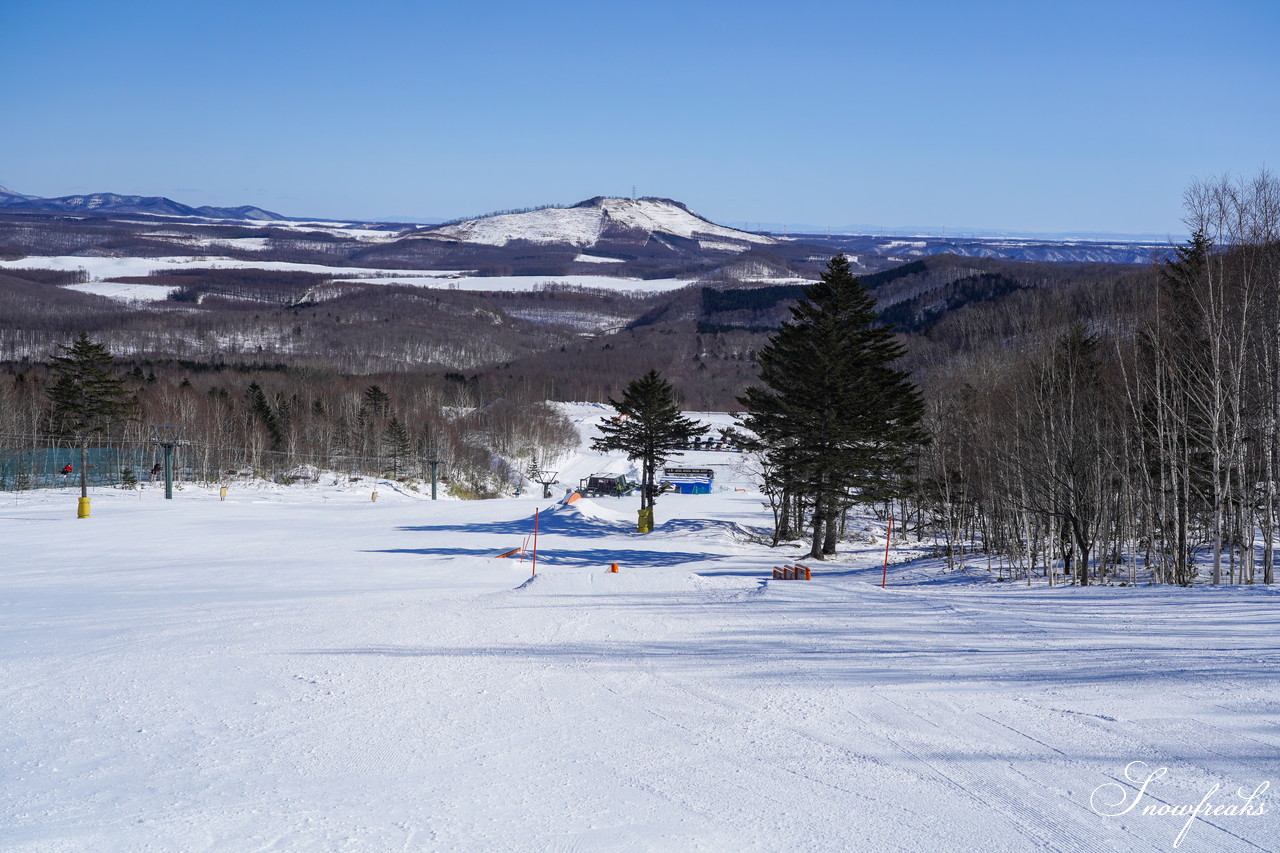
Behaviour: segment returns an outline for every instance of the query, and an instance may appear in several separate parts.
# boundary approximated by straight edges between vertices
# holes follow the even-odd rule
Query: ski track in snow
[[[1170,771],[1150,792],[1150,803],[1195,804],[1216,781],[1228,792],[1280,777],[1275,594],[1266,589],[1052,588],[959,580],[906,550],[880,590],[882,544],[854,545],[807,583],[765,580],[789,552],[748,542],[743,530],[767,527],[768,514],[753,491],[661,497],[654,534],[633,533],[633,499],[594,499],[566,509],[535,497],[485,502],[427,501],[407,490],[338,488],[233,486],[225,503],[210,489],[188,486],[166,502],[160,490],[94,492],[92,518],[77,521],[73,491],[0,492],[0,692],[5,712],[0,729],[0,848],[7,850],[633,850],[1168,851],[1185,819],[1138,815],[1104,818],[1090,809],[1090,793],[1139,760]],[[1198,818],[1180,851],[1268,851],[1279,836],[1272,808],[1265,816]],[[540,509],[539,576],[529,582],[530,562],[492,556],[525,540]],[[561,461],[564,481],[630,464],[585,454]],[[724,460],[716,481],[733,484],[732,455],[705,452],[682,464]],[[585,433],[605,409],[567,407]]]

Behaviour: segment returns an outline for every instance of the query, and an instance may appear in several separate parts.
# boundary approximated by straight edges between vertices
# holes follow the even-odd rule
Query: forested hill
[[[546,399],[604,400],[651,367],[664,371],[695,409],[730,409],[756,373],[755,356],[829,258],[843,248],[860,250],[850,261],[877,300],[882,319],[907,337],[910,365],[922,369],[963,353],[1057,327],[1063,317],[1102,318],[1129,298],[1136,265],[1021,261],[933,252],[943,244],[932,238],[907,241],[872,238],[865,246],[840,237],[823,246],[722,228],[669,199],[591,199],[576,206],[485,217],[435,229],[334,223],[198,221],[172,216],[65,216],[14,209],[0,213],[0,257],[8,280],[0,283],[0,360],[11,375],[40,372],[39,365],[79,331],[89,331],[122,359],[165,381],[179,382],[198,364],[250,374],[264,370],[304,383],[315,371],[353,376],[397,376],[408,387],[462,375],[477,395],[506,396],[513,385]],[[501,290],[499,279],[515,275],[544,277],[534,291]],[[41,258],[62,262],[60,268],[41,268]],[[117,264],[129,267],[125,273],[101,272]],[[451,289],[461,275],[471,290]],[[659,293],[643,285],[664,281]],[[15,209],[24,198],[10,192]]]
[[[149,366],[176,361],[223,365],[246,371],[264,363],[284,369],[430,377],[460,371],[502,394],[504,384],[518,382],[553,399],[603,400],[651,366],[667,372],[694,407],[728,409],[755,374],[755,355],[804,291],[804,283],[752,286],[729,275],[708,278],[668,293],[645,295],[555,286],[535,292],[485,293],[332,280],[328,274],[244,269],[192,269],[116,281],[122,286],[169,288],[168,300],[133,305],[66,288],[82,280],[75,272],[10,268],[0,286],[0,358],[19,373],[83,329],[106,341],[123,360]],[[883,321],[895,324],[906,337],[911,363],[920,366],[1054,327],[1068,318],[1105,321],[1111,312],[1127,310],[1143,277],[1128,266],[1028,263],[938,255],[861,278],[877,299]]]
[[[860,276],[862,282],[876,299],[882,322],[906,333],[924,333],[959,309],[984,303],[998,303],[1019,291],[1069,289],[1074,285],[1105,282],[1125,278],[1134,271],[1131,267],[1108,264],[1064,264],[1017,262],[946,255],[933,255],[877,273]],[[702,287],[698,331],[706,333],[735,330],[770,331],[787,317],[787,308],[804,293],[804,283],[746,288]]]
[[[933,366],[1008,348],[1055,333],[1074,321],[1100,327],[1129,322],[1142,306],[1151,286],[1152,268],[1099,264],[1052,264],[934,256],[861,279],[878,301],[882,321],[897,324],[908,350],[906,362],[925,382]],[[558,387],[578,389],[585,400],[619,392],[620,381],[654,366],[675,378],[691,409],[733,409],[743,387],[757,377],[756,354],[782,322],[790,317],[790,307],[803,295],[805,284],[742,287],[731,282],[707,283],[644,302],[649,308],[622,329],[568,343],[561,350],[539,352],[506,364],[500,373],[511,379],[553,378]]]
[[[106,192],[47,198],[21,194],[0,187],[0,209],[18,212],[50,212],[100,216],[112,216],[136,214],[230,220],[284,220],[282,215],[251,205],[228,207],[202,206],[194,207],[165,197],[130,195]]]

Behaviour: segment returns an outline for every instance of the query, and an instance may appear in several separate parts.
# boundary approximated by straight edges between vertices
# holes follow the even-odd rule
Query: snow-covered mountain
[[[229,208],[208,206],[194,207],[163,197],[151,197],[110,193],[97,193],[49,198],[20,194],[0,186],[0,209],[31,211],[120,214],[150,214],[154,215],[242,220],[284,220],[285,216],[253,206],[241,206]]]
[[[0,186],[0,206],[15,204],[26,200],[30,200],[36,197],[15,192],[5,187]]]
[[[718,225],[694,213],[681,203],[669,199],[647,198],[640,199],[596,197],[565,208],[553,207],[515,213],[492,215],[431,228],[417,233],[420,238],[500,246],[519,240],[542,245],[561,244],[587,249],[610,243],[635,245],[649,242],[692,241],[704,251],[742,252],[754,245],[770,245],[778,242],[773,238]]]

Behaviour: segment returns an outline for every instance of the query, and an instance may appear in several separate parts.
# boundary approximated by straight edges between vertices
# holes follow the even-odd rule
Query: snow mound
[[[740,542],[754,538],[758,539],[768,533],[762,529],[753,529],[738,522],[721,520],[688,518],[679,518],[662,522],[655,527],[655,533],[670,538],[686,537],[704,541],[714,541],[728,543]]]
[[[590,499],[580,498],[571,504],[560,504],[555,511],[561,514],[568,515],[576,514],[584,518],[617,523],[631,523],[632,517],[628,513],[608,507]]]
[[[635,520],[622,513],[602,507],[587,500],[580,498],[572,504],[559,503],[549,509],[542,510],[539,515],[539,531],[544,534],[580,535],[616,535],[634,530]]]

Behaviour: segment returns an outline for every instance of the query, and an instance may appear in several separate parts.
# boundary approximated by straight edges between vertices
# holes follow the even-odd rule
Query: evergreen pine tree
[[[746,410],[742,424],[755,434],[791,498],[805,497],[812,507],[813,537],[810,558],[822,559],[826,529],[851,502],[881,500],[893,494],[909,471],[912,451],[927,438],[922,428],[923,402],[907,373],[890,367],[905,352],[888,327],[876,327],[875,304],[842,255],[831,259],[825,272],[791,311],[792,315],[759,353],[761,386],[750,386],[739,400]]]
[[[386,416],[390,407],[391,402],[389,394],[378,385],[371,385],[364,391],[364,398],[373,412],[382,416]]]
[[[278,452],[284,449],[285,433],[279,417],[267,399],[264,391],[257,382],[252,382],[247,389],[247,395],[250,411],[257,420],[262,423],[268,434],[271,450]]]
[[[88,444],[91,437],[105,432],[114,424],[135,416],[138,401],[127,391],[123,380],[112,375],[114,360],[106,345],[93,342],[84,331],[80,335],[72,344],[60,346],[61,353],[50,360],[52,380],[47,392],[50,403],[54,431],[59,434],[74,437],[80,448],[80,476],[81,498],[87,497]]]
[[[646,375],[629,383],[619,402],[609,398],[609,403],[619,414],[613,419],[602,422],[599,426],[601,437],[594,440],[591,447],[596,450],[620,450],[626,452],[628,459],[641,461],[641,513],[651,510],[657,495],[656,474],[658,467],[664,464],[673,452],[683,448],[694,438],[705,434],[710,428],[682,415],[676,403],[672,387],[654,370],[650,370]]]
[[[412,453],[412,443],[407,429],[396,415],[392,415],[384,432],[385,444],[393,476],[399,476],[400,472]]]

